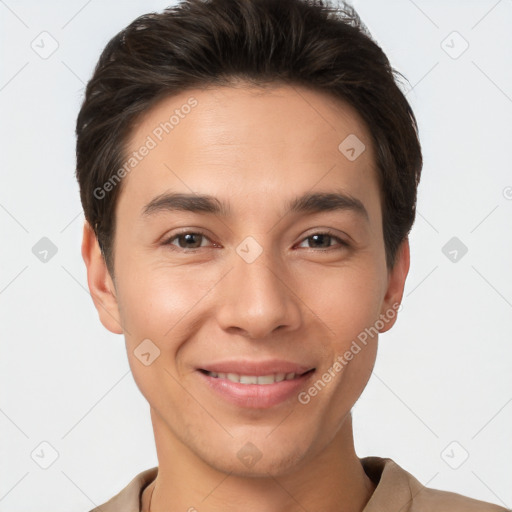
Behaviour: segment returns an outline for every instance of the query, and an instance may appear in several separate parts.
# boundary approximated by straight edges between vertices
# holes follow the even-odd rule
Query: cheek
[[[303,300],[308,309],[312,311],[327,328],[327,334],[335,339],[337,351],[343,350],[345,345],[358,336],[366,328],[374,324],[379,316],[383,292],[383,280],[377,269],[369,266],[363,267],[346,267],[341,268],[319,269],[314,272],[309,273],[307,279],[297,281],[300,290],[298,294]]]
[[[181,379],[189,369],[182,365],[185,351],[189,349],[187,341],[194,337],[208,317],[208,311],[211,306],[211,299],[215,294],[215,287],[222,277],[221,268],[214,272],[196,272],[184,266],[171,268],[163,264],[149,265],[144,268],[140,265],[126,265],[123,274],[119,273],[121,285],[119,291],[120,312],[125,328],[125,341],[130,366],[135,380],[140,390],[150,403],[154,403],[162,392],[164,382],[169,394],[165,404],[171,404],[171,396],[182,394],[179,386],[174,379]],[[149,367],[144,365],[144,360],[139,358],[140,354],[149,352],[140,348],[148,345],[151,359],[153,351],[157,356]]]
[[[176,357],[182,345],[193,332],[194,327],[190,322],[199,304],[211,286],[207,280],[198,280],[191,271],[187,273],[183,270],[145,267],[145,269],[127,266],[119,280],[123,284],[119,288],[120,313],[125,327],[125,341],[130,366],[136,384],[149,403],[156,405],[159,410],[176,407],[183,401],[182,391],[176,380],[183,376],[178,374],[181,369],[176,366]]]
[[[182,322],[186,322],[187,314],[192,311],[196,304],[207,295],[209,290],[215,283],[215,279],[193,271],[182,266],[174,268],[154,265],[144,268],[140,265],[127,265],[122,275],[120,274],[119,300],[121,312],[130,338],[144,336],[161,340],[171,338],[174,328]]]
[[[338,405],[325,413],[326,417],[330,417],[336,425],[340,420],[340,416],[350,408],[360,395],[367,383],[375,363],[378,339],[372,328],[379,317],[384,282],[377,266],[366,265],[331,269],[328,276],[323,269],[316,275],[311,275],[307,285],[302,288],[301,297],[307,297],[307,305],[327,328],[324,331],[327,337],[322,345],[326,365],[321,371],[329,373],[318,376],[325,382],[329,382],[329,389],[317,406],[321,408],[333,401]]]
[[[311,286],[302,293],[309,297],[308,305],[329,329],[325,331],[327,336],[322,345],[325,365],[321,369],[316,382],[306,392],[311,396],[311,405],[316,415],[322,417],[324,426],[334,432],[340,425],[344,417],[361,395],[371,375],[376,360],[378,336],[371,329],[379,317],[383,282],[378,271],[367,268],[364,272],[360,269],[346,269],[338,269],[330,279],[320,279],[316,281],[318,286]]]

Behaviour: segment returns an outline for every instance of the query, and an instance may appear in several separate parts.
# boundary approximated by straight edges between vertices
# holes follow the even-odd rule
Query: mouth
[[[286,372],[273,373],[266,375],[246,375],[234,373],[209,371],[201,368],[199,371],[208,376],[217,379],[225,379],[232,382],[247,385],[268,385],[286,381],[290,381],[306,375],[316,370],[313,368],[301,373],[292,372],[284,373]]]
[[[268,409],[281,404],[289,403],[297,397],[301,390],[307,387],[312,377],[316,373],[316,368],[298,365],[281,361],[263,363],[245,362],[238,361],[213,364],[206,368],[197,368],[197,373],[208,390],[213,393],[213,397],[229,403],[239,408],[256,409]]]

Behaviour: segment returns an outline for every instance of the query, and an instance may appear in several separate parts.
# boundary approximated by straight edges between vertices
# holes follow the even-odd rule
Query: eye
[[[178,250],[182,249],[184,250],[188,249],[193,250],[208,246],[202,243],[205,241],[210,241],[207,236],[200,232],[191,232],[189,231],[176,234],[167,239],[162,245],[171,246],[172,249],[176,248]],[[299,246],[309,241],[314,243],[312,244],[317,246],[308,248],[318,248],[322,250],[327,250],[332,247],[337,248],[330,243],[334,240],[334,241],[338,242],[338,249],[350,247],[349,244],[329,231],[314,233],[305,238]],[[213,242],[214,248],[219,246]]]
[[[329,243],[333,240],[337,241],[339,246],[338,249],[343,248],[349,247],[349,244],[329,231],[325,232],[321,232],[315,233],[305,238],[302,243],[312,240],[314,244],[318,244],[317,247],[318,248],[326,250],[333,246]]]
[[[197,232],[185,232],[176,234],[171,237],[161,245],[167,245],[176,247],[178,249],[197,249],[203,247],[202,242],[205,240],[209,240],[203,233]],[[173,242],[178,241],[177,245]]]

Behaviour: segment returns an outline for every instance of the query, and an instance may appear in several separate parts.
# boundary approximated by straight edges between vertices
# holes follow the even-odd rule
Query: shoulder
[[[129,482],[127,486],[105,503],[89,511],[90,512],[140,512],[140,501],[142,492],[146,486],[150,484],[155,479],[158,472],[158,466],[149,469],[138,474]]]
[[[373,457],[367,457],[360,459],[366,473],[376,485],[374,492],[363,512],[381,512],[389,510],[400,510],[400,512],[510,512],[509,509],[483,501],[475,499],[456,493],[437,489],[425,486],[411,474],[389,458]]]
[[[465,512],[508,512],[508,509],[494,504],[472,498],[456,493],[431,488],[423,487],[421,491],[417,495],[414,501],[420,508],[420,510],[436,511]]]

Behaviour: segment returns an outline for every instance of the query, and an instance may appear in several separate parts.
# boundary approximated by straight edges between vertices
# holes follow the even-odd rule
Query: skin
[[[156,127],[193,96],[199,103],[125,178],[116,211],[115,278],[109,275],[90,225],[84,225],[82,253],[87,269],[89,287],[102,324],[113,333],[124,334],[133,377],[150,406],[159,465],[158,477],[143,492],[143,510],[150,510],[183,511],[191,509],[228,512],[243,509],[248,512],[362,511],[375,489],[354,450],[351,410],[366,386],[376,361],[377,335],[307,404],[300,404],[295,396],[269,409],[251,409],[227,403],[205,385],[196,368],[226,358],[256,360],[276,358],[311,365],[318,379],[362,332],[401,301],[409,264],[409,240],[402,242],[393,270],[386,267],[382,225],[381,198],[370,135],[364,123],[350,106],[327,95],[301,87],[277,86],[263,90],[240,84],[231,86],[188,91],[165,99],[149,110],[134,128],[128,146],[135,151]],[[231,205],[230,217],[172,210],[145,219],[141,211],[151,199],[167,191],[213,195]],[[341,190],[360,200],[368,211],[368,221],[351,210],[296,214],[284,212],[285,202],[306,192],[329,192]],[[352,162],[337,147],[351,133],[365,143],[367,149]],[[255,238],[263,251],[250,265],[235,250],[248,235]],[[151,339],[161,354],[147,367],[133,353],[143,339]],[[256,446],[262,458],[251,467],[246,467],[236,455],[248,441]],[[189,242],[174,238],[171,246],[163,244],[179,231],[205,233]],[[309,237],[330,227],[335,236],[320,243]],[[396,314],[380,331],[390,330],[396,319]],[[335,237],[351,244],[343,247]]]

